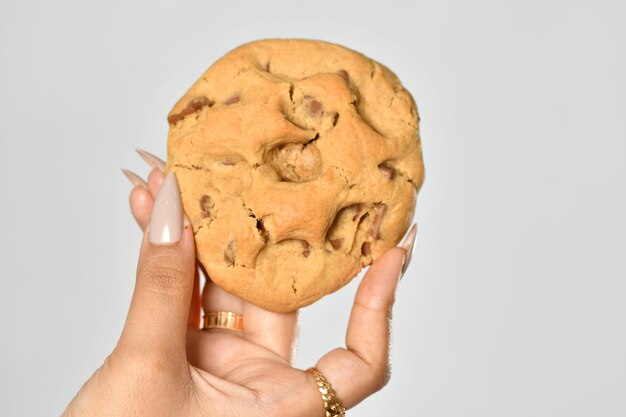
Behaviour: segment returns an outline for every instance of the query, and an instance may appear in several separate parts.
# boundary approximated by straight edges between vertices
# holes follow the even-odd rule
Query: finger
[[[151,171],[148,177],[148,187],[153,197],[155,198],[163,182],[165,175],[163,172],[156,168]]]
[[[184,219],[179,190],[174,174],[170,173],[166,178],[154,204],[151,219],[143,240],[138,264],[136,285],[127,319],[120,342],[124,346],[145,353],[155,353],[185,359],[185,340],[194,279],[195,259],[195,251],[192,228]]]
[[[139,156],[153,169],[148,178],[149,189],[155,198],[163,180],[166,167],[166,163],[162,160],[156,156],[144,150],[140,149],[135,149]]]
[[[244,329],[245,337],[250,341],[264,347],[277,354],[291,364],[295,349],[296,332],[298,321],[298,312],[284,313],[277,313],[268,311],[247,302],[244,307],[244,314],[245,320]]]
[[[127,178],[134,186],[129,197],[131,209],[132,212],[141,229],[144,230],[146,226],[152,207],[152,202],[153,198],[149,191],[149,186],[147,182],[143,180],[140,176],[127,169],[122,169],[122,171]]]
[[[127,169],[123,168],[122,167],[122,171],[127,178],[133,185],[134,186],[138,186],[142,187],[146,189],[148,188],[148,184],[141,177],[135,173]]]
[[[164,176],[163,172],[155,168],[150,172],[147,183],[144,182],[145,186],[137,187],[137,186],[131,191],[130,200],[130,204],[132,213],[142,230],[146,228],[151,214],[153,201],[157,194],[163,182]]]
[[[346,338],[347,349],[335,349],[321,358],[316,366],[321,373],[328,379],[346,408],[352,407],[385,385],[389,377],[389,351],[391,310],[394,300],[396,287],[407,251],[401,248],[392,248],[375,261],[365,275],[357,291],[349,322]]]
[[[154,168],[149,175],[147,183],[137,175],[131,171],[123,169],[124,173],[131,182],[136,186],[131,192],[130,199],[131,211],[142,230],[145,230],[148,224],[152,210],[153,202],[162,184],[165,174],[158,168]],[[200,282],[197,268],[194,278],[194,287],[188,320],[188,325],[199,329],[201,316]]]
[[[130,200],[131,206],[131,210],[142,231],[147,227],[152,209],[153,203],[153,195],[145,189],[136,187],[131,193]],[[194,284],[188,320],[188,325],[199,329],[201,318],[200,279],[196,268],[194,279]],[[154,193],[157,193],[163,181],[164,175],[156,169],[150,174],[149,181],[150,188],[158,190]]]
[[[139,155],[151,168],[160,170],[161,172],[165,172],[166,168],[166,163],[162,160],[156,156],[144,150],[140,149],[135,149]]]
[[[201,315],[201,305],[200,288],[200,284],[199,269],[195,268],[194,280],[193,287],[192,297],[189,312],[188,321],[188,325],[192,327],[197,329],[200,327]]]
[[[243,336],[248,340],[277,354],[289,363],[293,356],[293,348],[297,324],[297,312],[284,314],[271,312],[260,308],[227,292],[208,279],[203,294],[203,306],[205,314],[212,311],[230,311],[244,316],[244,329]]]
[[[134,187],[130,194],[129,200],[132,213],[139,226],[144,231],[148,225],[153,206],[153,196],[146,188],[140,187]]]
[[[233,295],[227,292],[213,283],[208,276],[202,295],[202,305],[205,312],[229,311],[237,314],[244,315],[244,301],[240,298]]]
[[[197,267],[194,276],[194,284],[188,320],[188,325],[199,329],[201,318],[201,308],[200,287],[199,272]],[[163,165],[157,164],[152,164],[150,165],[155,166],[149,175],[147,185],[152,197],[156,197],[165,177],[164,172],[159,168]],[[157,160],[161,163],[164,161]],[[156,158],[152,154],[151,157]]]
[[[202,306],[205,316],[214,312],[223,312],[225,311],[235,313],[244,316],[244,330],[246,326],[244,312],[244,301],[241,299],[227,292],[213,283],[204,270],[203,271],[205,272],[206,282],[202,292]],[[243,338],[245,333],[234,329],[211,328],[209,329],[202,329],[206,332],[217,332],[222,333],[226,332],[231,334],[237,338]]]

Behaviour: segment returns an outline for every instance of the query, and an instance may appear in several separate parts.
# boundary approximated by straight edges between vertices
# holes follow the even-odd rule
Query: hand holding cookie
[[[332,410],[330,415],[343,415],[343,407],[350,408],[386,384],[388,377],[388,353],[390,312],[398,279],[408,264],[415,234],[410,232],[404,248],[389,248],[368,270],[357,292],[346,336],[346,347],[333,350],[319,360],[314,371],[307,372],[291,367],[291,345],[296,324],[295,313],[268,312],[210,285],[202,297],[205,312],[226,310],[240,313],[246,318],[242,329],[198,329],[195,325],[197,271],[193,231],[183,212],[178,183],[172,172],[164,176],[157,161],[147,183],[132,173],[127,174],[136,185],[131,194],[131,208],[139,224],[145,231],[138,265],[136,286],[125,326],[117,346],[105,362],[84,385],[63,414],[69,416],[169,416],[176,415],[199,416],[270,416],[287,414],[291,416],[322,416]]]

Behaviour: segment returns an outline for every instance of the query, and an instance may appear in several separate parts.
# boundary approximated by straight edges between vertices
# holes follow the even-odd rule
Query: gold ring
[[[305,370],[314,377],[317,386],[323,400],[326,413],[326,417],[345,417],[345,408],[337,397],[335,392],[328,381],[319,370],[314,367]]]
[[[225,311],[220,311],[216,312],[209,312],[204,317],[204,324],[203,329],[214,329],[212,328],[232,330],[243,332],[244,326],[244,317],[241,315],[233,312]]]

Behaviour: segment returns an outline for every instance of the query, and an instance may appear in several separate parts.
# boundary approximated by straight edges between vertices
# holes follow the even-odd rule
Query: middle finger
[[[242,299],[227,292],[208,279],[202,296],[204,313],[222,311],[230,311],[244,316],[244,328],[243,335],[247,340],[267,349],[280,356],[288,362],[292,361],[297,324],[297,313],[275,313],[260,308]]]

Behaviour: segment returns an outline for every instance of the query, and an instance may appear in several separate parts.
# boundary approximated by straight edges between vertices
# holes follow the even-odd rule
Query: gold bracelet
[[[328,381],[319,370],[314,367],[305,370],[314,377],[318,389],[322,396],[326,413],[326,417],[345,417],[345,408],[342,404],[341,400],[337,397],[335,392]]]

